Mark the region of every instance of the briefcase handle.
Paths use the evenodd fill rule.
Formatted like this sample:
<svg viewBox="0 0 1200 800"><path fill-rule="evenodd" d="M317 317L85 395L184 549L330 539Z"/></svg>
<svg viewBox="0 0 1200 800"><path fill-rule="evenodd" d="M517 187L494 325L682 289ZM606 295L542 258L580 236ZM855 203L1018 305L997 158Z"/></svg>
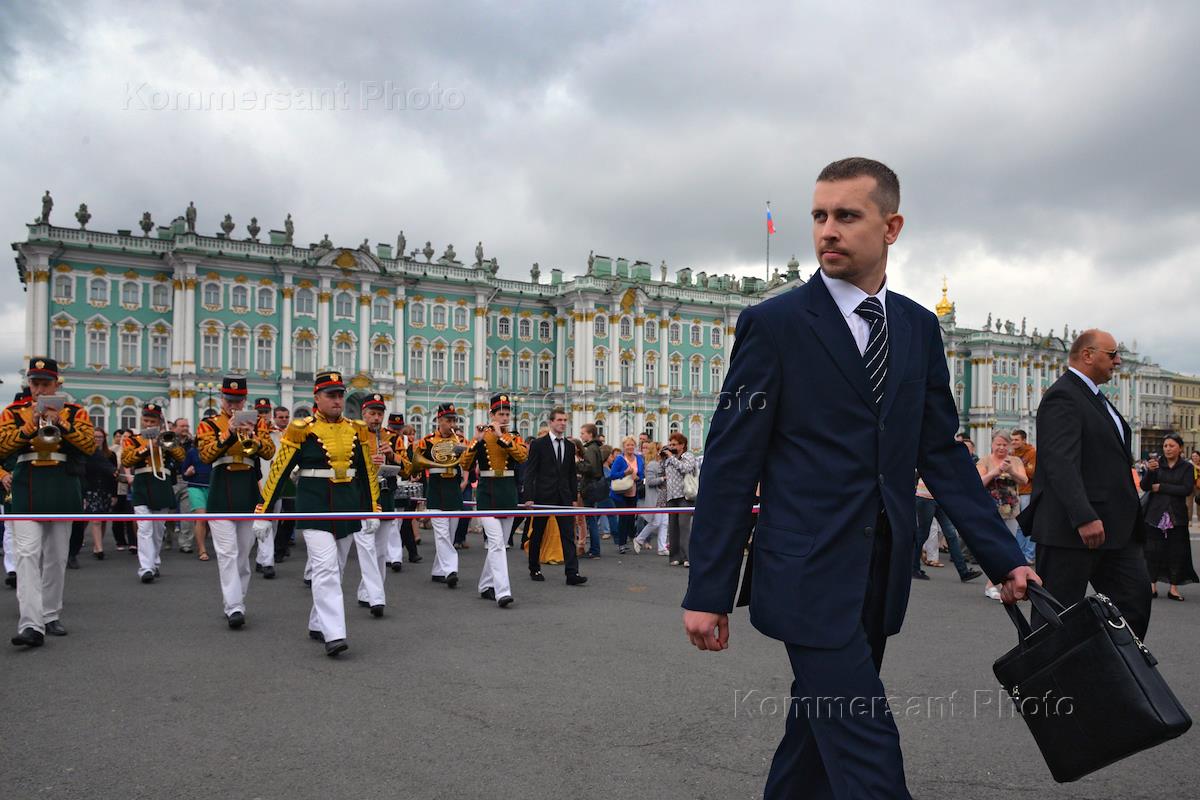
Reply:
<svg viewBox="0 0 1200 800"><path fill-rule="evenodd" d="M1031 604L1048 624L1054 627L1061 627L1063 624L1058 614L1067 610L1054 596L1037 583L1029 582L1027 586L1028 598ZM1031 625L1015 604L1003 606L1016 627L1019 635L1019 643L1024 643L1025 639L1032 633Z"/></svg>

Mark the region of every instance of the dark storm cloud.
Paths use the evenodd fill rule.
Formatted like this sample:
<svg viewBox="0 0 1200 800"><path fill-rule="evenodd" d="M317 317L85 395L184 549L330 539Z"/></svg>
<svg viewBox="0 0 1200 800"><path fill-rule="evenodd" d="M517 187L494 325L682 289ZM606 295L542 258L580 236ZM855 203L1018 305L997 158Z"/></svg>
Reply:
<svg viewBox="0 0 1200 800"><path fill-rule="evenodd" d="M1191 4L911 4L831 10L819 4L371 4L208 4L195 2L54 7L0 31L0 80L19 133L0 134L7 153L0 213L10 240L21 239L43 188L53 188L59 225L86 199L99 229L133 226L144 209L164 223L195 199L202 230L213 230L226 211L243 227L253 213L266 229L293 212L299 241L392 241L403 227L411 249L428 241L469 253L480 238L508 276L525 276L531 262L581 272L588 250L705 270L763 274L765 200L771 199L780 233L771 241L773 266L794 253L811 272L808 212L813 176L829 160L856 153L881 157L900 173L908 222L897 251L896 286L931 304L939 275L949 274L963 324L978 324L992 310L1047 326L1104 324L1176 368L1200 370L1200 360L1162 325L1149 328L1137 317L1169 287L1181 297L1200 293L1195 236L1200 170L1191 143L1200 121L1190 77L1200 72L1196 11ZM160 90L347 88L351 107L334 112L133 112L121 109L127 82ZM365 88L388 81L403 90L455 89L466 101L456 110L420 111L360 103Z"/></svg>

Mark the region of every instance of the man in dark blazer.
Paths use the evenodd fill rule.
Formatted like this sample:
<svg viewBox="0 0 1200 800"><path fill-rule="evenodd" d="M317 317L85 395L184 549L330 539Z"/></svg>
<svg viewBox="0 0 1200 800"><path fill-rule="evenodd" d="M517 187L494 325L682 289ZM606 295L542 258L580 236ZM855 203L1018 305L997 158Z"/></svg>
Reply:
<svg viewBox="0 0 1200 800"><path fill-rule="evenodd" d="M710 427L692 531L690 575L683 622L690 641L702 651L728 647L729 623L757 485L761 484L761 506L752 544L751 623L762 632L785 643L795 678L785 732L773 761L763 798L908 798L897 730L888 712L879 673L886 637L900 630L909 594L915 533L914 470L918 470L1008 604L1024 597L1027 581L1036 579L981 483L965 448L954 439L958 424L939 325L934 314L886 288L887 253L902 229L897 176L880 162L857 158L830 163L817 178L812 211L814 244L821 269L804 285L742 311L738 321L729 372Z"/></svg>
<svg viewBox="0 0 1200 800"><path fill-rule="evenodd" d="M537 438L529 446L529 454L524 466L523 491L524 505L572 506L578 493L574 445L565 435L568 414L562 407L556 407L550 414L548 434ZM582 585L588 579L578 574L578 561L574 539L574 516L559 514L556 518L562 547L567 585ZM539 559L542 540L550 517L538 516L533 518L533 531L529 544L528 558L531 580L544 581Z"/></svg>
<svg viewBox="0 0 1200 800"><path fill-rule="evenodd" d="M1113 335L1096 329L1081 332L1069 351L1067 371L1046 391L1037 410L1036 425L1039 460L1029 506L1018 519L1037 544L1036 567L1048 591L1067 607L1084 599L1089 580L1097 591L1110 596L1139 638L1147 634L1151 607L1150 581L1144 557L1138 494L1133 483L1131 450L1132 430L1099 389L1122 363Z"/></svg>

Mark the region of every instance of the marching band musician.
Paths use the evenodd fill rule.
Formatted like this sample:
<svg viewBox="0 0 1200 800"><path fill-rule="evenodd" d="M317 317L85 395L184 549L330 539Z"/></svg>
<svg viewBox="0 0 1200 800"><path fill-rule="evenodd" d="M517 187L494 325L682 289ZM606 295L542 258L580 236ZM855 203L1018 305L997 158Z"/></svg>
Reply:
<svg viewBox="0 0 1200 800"><path fill-rule="evenodd" d="M5 585L12 590L16 588L16 565L13 543L13 522L4 525L3 540L3 561L5 573ZM17 456L14 452L7 457L0 468L0 485L4 499L4 508L11 509L12 503L11 493L13 476L12 472L15 466ZM30 393L28 388L24 387L14 395L12 407L20 407L26 405L30 402Z"/></svg>
<svg viewBox="0 0 1200 800"><path fill-rule="evenodd" d="M373 617L382 617L386 603L384 588L389 537L398 528L396 519L385 519L373 532L359 531L354 536L360 567L361 577L357 592L358 606L369 607ZM362 403L362 416L368 432L366 438L369 448L370 458L376 470L382 465L400 466L407 473L409 466L408 459L402 445L396 448L398 436L382 426L386 411L386 402L383 394L373 393ZM379 504L382 511L395 511L396 478L378 476Z"/></svg>
<svg viewBox="0 0 1200 800"><path fill-rule="evenodd" d="M481 512L492 510L514 510L518 508L517 483L514 470L515 464L526 461L529 449L520 436L507 430L511 419L511 403L508 393L497 393L490 398L490 425L478 426L476 439L470 445L479 466L479 477L475 508ZM478 587L482 599L495 600L502 609L512 604L513 598L510 587L505 545L515 519L511 516L502 518L483 516L480 521L485 534L487 552Z"/></svg>
<svg viewBox="0 0 1200 800"><path fill-rule="evenodd" d="M247 394L246 382L242 376L227 376L222 380L220 413L202 420L197 429L197 445L201 460L212 465L207 512L219 517L208 522L217 557L225 617L230 628L239 629L245 624L245 600L251 576L249 559L256 535L262 541L270 531L270 522L265 532L254 521L219 519L221 513L249 513L255 511L261 500L258 459L271 459L275 452L275 445L270 435L269 423L263 418L234 425L234 418L244 407Z"/></svg>
<svg viewBox="0 0 1200 800"><path fill-rule="evenodd" d="M408 536L412 536L412 519L392 520L396 524L388 528L385 566L398 573L402 570L404 550L404 531L407 530ZM389 413L387 420L387 428L393 435L393 440L400 450L406 453L411 453L411 442L403 432L405 421L403 413ZM416 504L408 499L402 499L399 510L406 511L415 510ZM382 527L388 527L385 521ZM393 500L393 506L397 505Z"/></svg>
<svg viewBox="0 0 1200 800"><path fill-rule="evenodd" d="M370 435L364 423L344 418L345 387L340 372L324 371L317 374L314 386L316 411L312 417L293 419L281 440L279 453L273 461L256 514L274 503L283 477L299 466L296 494L296 512L380 512L376 469L369 450ZM345 612L342 591L342 577L353 534L360 530L372 535L379 529L379 518L307 520L298 522L307 546L313 602L308 625L310 637L325 644L326 655L333 657L347 650ZM270 521L258 520L254 527L270 527Z"/></svg>
<svg viewBox="0 0 1200 800"><path fill-rule="evenodd" d="M413 470L419 469L419 462L441 464L437 469L429 467L426 483L426 509L433 511L463 511L463 482L476 453L468 448L466 440L455 432L454 427L457 421L457 412L453 403L439 403L436 414L437 429L413 445ZM431 520L435 542L435 559L431 572L433 582L442 583L453 590L458 582L458 552L453 545L453 533L458 519L434 516Z"/></svg>
<svg viewBox="0 0 1200 800"><path fill-rule="evenodd" d="M275 522L269 535L262 541L258 543L255 561L255 572L262 574L264 579L275 579L275 538L280 523ZM273 407L270 399L261 397L254 400L253 407L258 416L260 425L266 425L269 431L274 445L278 446L279 436L276 432L271 418ZM269 468L270 457L263 457L260 453L260 460L257 466L260 488L265 475Z"/></svg>
<svg viewBox="0 0 1200 800"><path fill-rule="evenodd" d="M132 470L131 501L136 515L146 517L153 513L173 510L176 502L172 475L168 459L178 464L184 460L185 450L174 440L173 433L161 442L164 435L162 406L151 402L144 405L141 416L142 434L126 436L121 453L121 466ZM138 573L142 583L151 583L159 576L165 524L162 520L138 519L137 524L138 552Z"/></svg>
<svg viewBox="0 0 1200 800"><path fill-rule="evenodd" d="M95 451L94 428L85 409L76 403L64 403L58 411L37 412L38 398L55 395L61 384L56 360L44 357L32 358L26 373L30 388L30 403L11 405L0 412L0 460L16 454L12 478L12 512L17 513L40 513L83 514L81 478L84 471L84 458ZM16 553L17 595L19 610L18 633L12 640L14 646L37 647L44 643L44 634L62 636L68 633L60 621L71 520L47 522L14 521L13 546Z"/></svg>

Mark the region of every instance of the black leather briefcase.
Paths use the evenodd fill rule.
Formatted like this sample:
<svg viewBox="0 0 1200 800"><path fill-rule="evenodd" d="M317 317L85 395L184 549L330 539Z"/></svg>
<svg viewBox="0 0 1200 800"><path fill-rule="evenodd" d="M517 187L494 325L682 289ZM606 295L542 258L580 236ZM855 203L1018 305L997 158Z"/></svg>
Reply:
<svg viewBox="0 0 1200 800"><path fill-rule="evenodd" d="M995 662L992 669L1027 724L1056 782L1070 782L1137 752L1182 735L1191 725L1191 720L1155 667L1158 661L1134 634L1117 608L1105 595L1095 594L1066 609L1040 586L1030 585L1030 600L1047 624L1031 632L1030 624L1015 606L1004 606L1019 632L1019 644Z"/></svg>

